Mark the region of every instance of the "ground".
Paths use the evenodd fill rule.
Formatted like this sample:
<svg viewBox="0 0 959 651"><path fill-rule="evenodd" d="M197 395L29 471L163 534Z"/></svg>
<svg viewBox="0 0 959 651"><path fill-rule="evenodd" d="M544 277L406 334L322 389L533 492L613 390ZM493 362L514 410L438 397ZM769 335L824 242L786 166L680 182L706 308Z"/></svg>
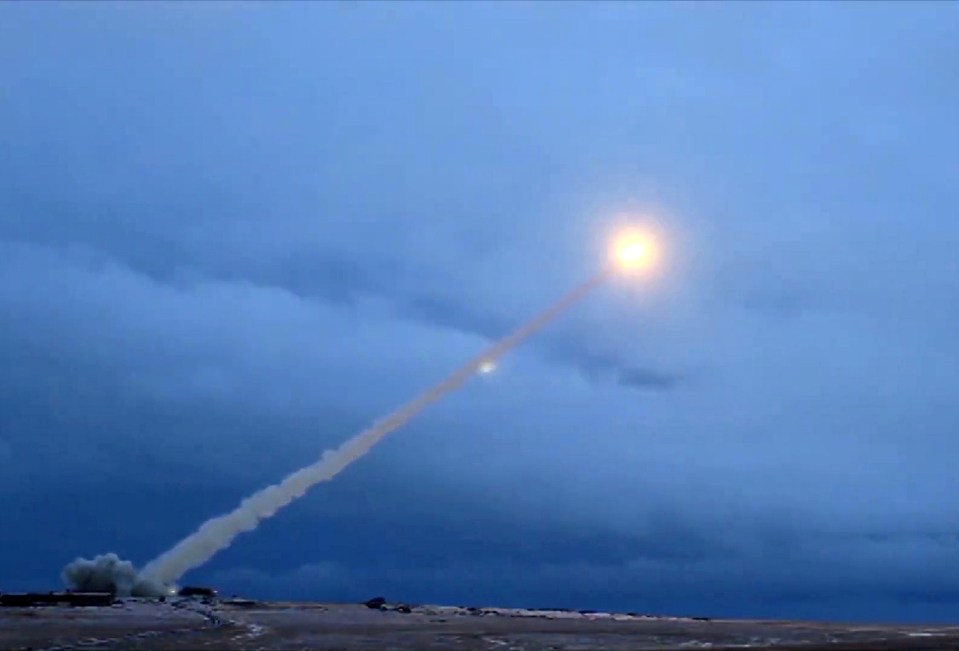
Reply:
<svg viewBox="0 0 959 651"><path fill-rule="evenodd" d="M297 649L399 651L427 649L521 651L567 651L597 649L611 651L651 649L803 649L808 650L959 649L959 627L923 627L785 622L704 620L558 611L529 611L491 608L479 609L431 606L379 610L350 604L218 602L178 599L162 603L128 600L103 608L38 607L0 609L0 649L66 650L71 649L105 649L176 650L201 649L285 651Z"/></svg>

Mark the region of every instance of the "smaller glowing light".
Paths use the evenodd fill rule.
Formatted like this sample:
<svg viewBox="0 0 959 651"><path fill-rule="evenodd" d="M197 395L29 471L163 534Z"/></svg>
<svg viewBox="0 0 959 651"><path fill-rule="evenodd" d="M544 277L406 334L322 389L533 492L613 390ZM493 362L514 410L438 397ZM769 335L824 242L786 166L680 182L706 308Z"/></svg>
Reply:
<svg viewBox="0 0 959 651"><path fill-rule="evenodd" d="M484 374L488 374L496 369L496 364L491 359L486 361L482 362L478 368L479 373Z"/></svg>

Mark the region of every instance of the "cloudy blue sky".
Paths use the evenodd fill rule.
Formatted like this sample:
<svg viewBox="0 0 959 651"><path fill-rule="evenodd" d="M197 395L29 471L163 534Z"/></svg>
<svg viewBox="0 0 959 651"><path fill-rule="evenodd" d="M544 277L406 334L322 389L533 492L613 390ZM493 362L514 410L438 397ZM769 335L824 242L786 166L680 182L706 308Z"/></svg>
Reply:
<svg viewBox="0 0 959 651"><path fill-rule="evenodd" d="M954 3L331 4L7 3L0 12L0 589L54 588L64 562L110 550L143 564L239 498L309 462L442 375L597 269L608 231L622 213L647 216L666 236L664 264L655 278L607 284L500 365L387 440L366 457L186 577L231 592L278 598L351 599L595 608L681 614L952 621L959 617L959 337L959 118L959 13Z"/></svg>

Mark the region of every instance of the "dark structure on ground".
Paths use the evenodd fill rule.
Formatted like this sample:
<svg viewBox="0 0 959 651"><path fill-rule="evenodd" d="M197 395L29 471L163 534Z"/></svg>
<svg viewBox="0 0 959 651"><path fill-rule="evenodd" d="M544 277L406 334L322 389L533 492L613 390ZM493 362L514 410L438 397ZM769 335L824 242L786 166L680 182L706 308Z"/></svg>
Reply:
<svg viewBox="0 0 959 651"><path fill-rule="evenodd" d="M191 586L185 586L178 591L178 596L185 597L197 597L214 598L218 595L215 589L207 587Z"/></svg>
<svg viewBox="0 0 959 651"><path fill-rule="evenodd" d="M371 609L379 609L383 607L386 603L385 597L375 597L365 602L366 606Z"/></svg>

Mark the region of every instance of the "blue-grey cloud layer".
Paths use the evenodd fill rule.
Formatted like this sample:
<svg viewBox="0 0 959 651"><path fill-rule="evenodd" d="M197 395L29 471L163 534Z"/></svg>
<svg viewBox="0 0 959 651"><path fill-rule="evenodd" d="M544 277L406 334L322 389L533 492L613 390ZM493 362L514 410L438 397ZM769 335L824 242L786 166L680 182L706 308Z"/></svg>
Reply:
<svg viewBox="0 0 959 651"><path fill-rule="evenodd" d="M248 536L191 578L270 596L352 599L383 591L398 599L552 605L744 615L925 619L950 618L959 599L956 454L959 301L956 149L959 145L958 13L949 4L825 5L119 5L82 3L0 7L0 142L0 523L0 589L46 585L72 556L114 550L141 563L250 491L301 465L435 379L595 269L613 214L633 210L654 214L668 241L663 273L641 289L620 280L601 290L500 366L386 442L370 457Z"/></svg>

